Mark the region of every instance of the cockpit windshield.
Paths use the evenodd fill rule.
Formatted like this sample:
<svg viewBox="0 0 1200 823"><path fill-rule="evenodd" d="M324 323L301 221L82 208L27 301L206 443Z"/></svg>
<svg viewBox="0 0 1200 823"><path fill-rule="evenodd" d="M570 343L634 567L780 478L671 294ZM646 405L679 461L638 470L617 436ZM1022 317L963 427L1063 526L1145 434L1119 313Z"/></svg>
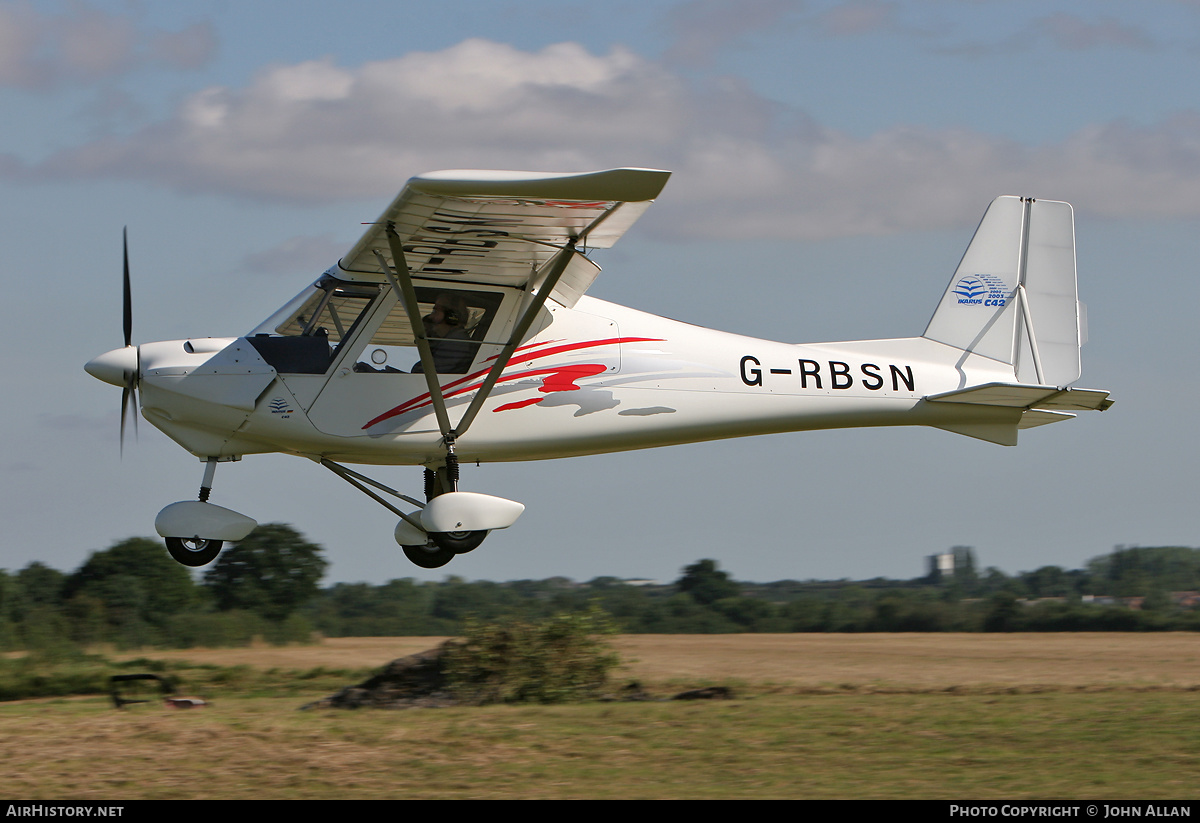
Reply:
<svg viewBox="0 0 1200 823"><path fill-rule="evenodd" d="M320 374L325 372L333 360L337 346L350 337L356 325L364 319L372 302L379 294L380 286L376 284L349 283L325 277L278 312L249 336L249 340L263 358L281 373Z"/></svg>
<svg viewBox="0 0 1200 823"><path fill-rule="evenodd" d="M353 371L361 373L412 373L422 371L412 325L402 302L384 284L343 281L326 275L283 307L247 336L266 362L282 374L324 374L337 357L340 346L356 338ZM414 288L424 337L428 340L436 373L466 373L479 356L481 346L505 298L501 291L418 285ZM392 304L383 316L370 310L379 298ZM368 337L355 331L370 317L374 316Z"/></svg>
<svg viewBox="0 0 1200 823"><path fill-rule="evenodd" d="M345 339L379 292L379 286L372 284L352 284L327 279L319 282L311 296L274 329L275 333L286 336L321 336L335 344Z"/></svg>

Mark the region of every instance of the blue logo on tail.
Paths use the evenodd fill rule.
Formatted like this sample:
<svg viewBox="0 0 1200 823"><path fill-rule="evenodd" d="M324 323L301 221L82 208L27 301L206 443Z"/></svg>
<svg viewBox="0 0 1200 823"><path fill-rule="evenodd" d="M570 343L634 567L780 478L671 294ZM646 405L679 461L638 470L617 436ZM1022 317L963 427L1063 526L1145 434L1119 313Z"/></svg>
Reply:
<svg viewBox="0 0 1200 823"><path fill-rule="evenodd" d="M961 277L953 286L950 291L957 296L957 305L979 305L993 307L1002 307L1006 305L1010 296L1009 291L1003 280L999 276L988 274L975 274Z"/></svg>
<svg viewBox="0 0 1200 823"><path fill-rule="evenodd" d="M968 300L973 300L982 296L987 290L987 286L979 278L971 276L960 278L952 292Z"/></svg>

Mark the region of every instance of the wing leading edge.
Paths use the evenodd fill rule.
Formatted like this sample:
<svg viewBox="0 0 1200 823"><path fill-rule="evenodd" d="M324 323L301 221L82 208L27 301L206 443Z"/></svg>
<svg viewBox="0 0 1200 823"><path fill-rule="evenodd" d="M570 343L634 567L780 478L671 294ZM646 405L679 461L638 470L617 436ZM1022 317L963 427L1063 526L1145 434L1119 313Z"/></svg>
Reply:
<svg viewBox="0 0 1200 823"><path fill-rule="evenodd" d="M498 171L437 171L414 177L339 263L339 276L349 280L385 281L386 276L379 262L379 255L392 267L395 262L385 233L390 222L403 243L403 251L412 277L529 289L544 275L545 265L571 240L579 249L611 247L641 215L666 184L671 172L648 169L625 168L578 174L550 174ZM599 269L582 255L575 255L548 296L565 306L571 307L593 282Z"/></svg>

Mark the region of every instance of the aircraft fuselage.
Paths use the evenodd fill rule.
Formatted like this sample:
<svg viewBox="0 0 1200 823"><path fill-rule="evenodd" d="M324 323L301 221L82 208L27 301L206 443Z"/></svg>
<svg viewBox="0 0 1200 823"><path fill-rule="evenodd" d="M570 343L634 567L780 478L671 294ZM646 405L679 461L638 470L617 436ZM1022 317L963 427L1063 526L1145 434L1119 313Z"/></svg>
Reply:
<svg viewBox="0 0 1200 823"><path fill-rule="evenodd" d="M710 330L585 297L572 309L549 306L541 329L517 350L468 434L456 444L462 461L507 461L567 457L779 432L865 426L932 425L967 414L977 422L1016 422L1019 410L927 403L921 398L975 384L1012 379L1011 367L922 337L794 345ZM352 367L362 347L345 346L324 374L282 374L266 362L247 338L155 342L140 346L143 416L201 458L279 451L355 463L416 465L436 462L445 454L423 374L359 372ZM452 421L466 408L491 364L484 354L466 375L439 375Z"/></svg>

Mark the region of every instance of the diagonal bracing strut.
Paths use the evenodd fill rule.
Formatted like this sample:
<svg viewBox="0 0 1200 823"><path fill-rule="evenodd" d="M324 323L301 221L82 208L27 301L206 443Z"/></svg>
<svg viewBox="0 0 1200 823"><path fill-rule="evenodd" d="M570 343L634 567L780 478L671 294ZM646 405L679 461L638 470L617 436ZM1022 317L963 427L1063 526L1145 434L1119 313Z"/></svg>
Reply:
<svg viewBox="0 0 1200 823"><path fill-rule="evenodd" d="M405 513L365 487L364 483L370 485L395 497L423 509L424 504L360 473L347 468L325 458L320 458L319 463L391 511L416 528L424 532L424 526L413 516Z"/></svg>

